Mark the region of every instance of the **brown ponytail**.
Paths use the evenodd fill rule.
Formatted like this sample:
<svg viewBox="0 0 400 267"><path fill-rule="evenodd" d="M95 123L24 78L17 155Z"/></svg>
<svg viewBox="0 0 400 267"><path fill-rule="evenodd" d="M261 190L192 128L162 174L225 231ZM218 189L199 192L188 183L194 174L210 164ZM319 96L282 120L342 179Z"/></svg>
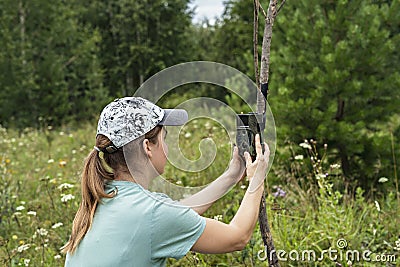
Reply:
<svg viewBox="0 0 400 267"><path fill-rule="evenodd" d="M60 249L64 253L73 253L91 226L97 205L102 198L112 198L115 193L107 194L104 192L105 180L113 180L117 177L119 173L129 173L129 171L125 161L123 149L118 149L115 153L99 155L101 153L93 149L85 160L81 178L81 203L73 221L72 232L69 241ZM149 139L149 141L156 144L157 142L157 137L163 127L157 125L155 128L146 134L144 138ZM106 137L102 135L98 135L96 138L96 147L101 149L114 144Z"/></svg>

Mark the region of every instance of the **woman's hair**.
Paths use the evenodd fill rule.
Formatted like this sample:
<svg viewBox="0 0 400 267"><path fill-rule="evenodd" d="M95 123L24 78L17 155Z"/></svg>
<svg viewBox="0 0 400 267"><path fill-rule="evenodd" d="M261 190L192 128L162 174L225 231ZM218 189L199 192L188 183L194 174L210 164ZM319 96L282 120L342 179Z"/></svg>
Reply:
<svg viewBox="0 0 400 267"><path fill-rule="evenodd" d="M115 153L107 153L99 152L96 150L91 151L85 161L81 177L81 203L73 221L72 232L69 241L61 248L64 253L73 253L82 239L90 228L91 227L94 215L97 205L102 198L111 198L115 195L115 191L108 195L104 190L105 182L108 180L114 180L120 173L129 173L129 171L125 158L123 149L119 148ZM148 139L150 143L157 144L157 137L161 131L162 126L157 126L143 136L145 137L137 138L141 141ZM96 138L96 145L100 150L114 144L104 135L98 135ZM129 147L131 143L136 143L136 150L138 142L134 141L124 146L129 149L133 149Z"/></svg>

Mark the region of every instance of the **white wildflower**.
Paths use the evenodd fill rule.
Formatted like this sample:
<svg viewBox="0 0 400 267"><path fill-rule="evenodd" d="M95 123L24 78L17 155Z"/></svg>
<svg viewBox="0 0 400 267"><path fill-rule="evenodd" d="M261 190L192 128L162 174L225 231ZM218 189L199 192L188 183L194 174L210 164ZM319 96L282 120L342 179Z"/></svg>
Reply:
<svg viewBox="0 0 400 267"><path fill-rule="evenodd" d="M18 211L21 211L25 209L25 207L21 205L21 206L16 207L17 212Z"/></svg>
<svg viewBox="0 0 400 267"><path fill-rule="evenodd" d="M325 178L327 176L324 174L317 174L316 177L317 180Z"/></svg>
<svg viewBox="0 0 400 267"><path fill-rule="evenodd" d="M64 203L69 201L70 200L76 199L74 198L76 197L70 194L64 195L66 194L62 194L61 201L64 202Z"/></svg>
<svg viewBox="0 0 400 267"><path fill-rule="evenodd" d="M58 254L54 256L54 260L55 259L58 260L56 259L61 259L61 255Z"/></svg>
<svg viewBox="0 0 400 267"><path fill-rule="evenodd" d="M49 233L48 232L46 229L42 228L41 228L36 231L39 235L44 236L45 236Z"/></svg>
<svg viewBox="0 0 400 267"><path fill-rule="evenodd" d="M378 201L375 201L375 204L376 208L378 211L379 213L381 210L380 206L378 202Z"/></svg>
<svg viewBox="0 0 400 267"><path fill-rule="evenodd" d="M215 217L214 215L214 220L221 221L222 219L222 215L216 215Z"/></svg>
<svg viewBox="0 0 400 267"><path fill-rule="evenodd" d="M31 259L24 259L24 262L25 266L29 266L30 260Z"/></svg>
<svg viewBox="0 0 400 267"><path fill-rule="evenodd" d="M300 143L299 146L306 149L311 149L312 148L310 144L303 142L304 143Z"/></svg>
<svg viewBox="0 0 400 267"><path fill-rule="evenodd" d="M302 155L297 155L293 158L296 160L303 160L304 158L304 156Z"/></svg>
<svg viewBox="0 0 400 267"><path fill-rule="evenodd" d="M329 166L331 167L329 168L334 169L340 169L341 165L339 164L333 164Z"/></svg>
<svg viewBox="0 0 400 267"><path fill-rule="evenodd" d="M64 183L58 186L59 191L60 190L72 188L75 187L73 185L66 183Z"/></svg>
<svg viewBox="0 0 400 267"><path fill-rule="evenodd" d="M60 223L56 223L51 227L54 229L58 228L64 225L62 224L64 223L58 222Z"/></svg>
<svg viewBox="0 0 400 267"><path fill-rule="evenodd" d="M184 137L186 138L190 138L191 137L191 133L190 132L186 132L188 133L185 133Z"/></svg>
<svg viewBox="0 0 400 267"><path fill-rule="evenodd" d="M54 163L54 159L50 159L47 161L50 165L50 163Z"/></svg>
<svg viewBox="0 0 400 267"><path fill-rule="evenodd" d="M25 244L20 246L17 248L17 251L20 253L30 248L30 244Z"/></svg>
<svg viewBox="0 0 400 267"><path fill-rule="evenodd" d="M381 177L378 181L380 183L384 183L388 181L389 179L385 177Z"/></svg>
<svg viewBox="0 0 400 267"><path fill-rule="evenodd" d="M37 213L34 211L28 211L27 214L28 215L36 216Z"/></svg>

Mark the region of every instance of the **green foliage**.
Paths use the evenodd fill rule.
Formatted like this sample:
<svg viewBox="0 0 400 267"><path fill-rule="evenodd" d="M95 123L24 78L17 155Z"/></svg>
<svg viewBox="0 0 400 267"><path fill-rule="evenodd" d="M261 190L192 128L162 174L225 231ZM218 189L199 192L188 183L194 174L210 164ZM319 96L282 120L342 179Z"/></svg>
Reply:
<svg viewBox="0 0 400 267"><path fill-rule="evenodd" d="M193 47L187 32L191 24L191 13L188 7L189 0L167 0L147 1L122 0L116 1L84 1L85 12L81 13L81 19L83 23L93 29L97 29L102 37L102 41L99 45L101 56L101 65L106 70L104 84L109 90L110 95L119 97L133 94L138 87L149 77L162 69L189 60Z"/></svg>
<svg viewBox="0 0 400 267"><path fill-rule="evenodd" d="M73 119L82 119L92 115L98 109L96 103L103 104L107 94L102 85L102 72L97 58L98 54L97 44L101 39L97 33L80 26L77 19L77 15L81 10L77 2L71 1L67 3L60 2L52 3L46 1L34 0L32 1L3 1L0 8L1 26L0 44L3 48L0 52L0 82L2 89L0 93L0 123L6 126L24 127L29 126L38 126L38 118L42 117L51 120L58 124Z"/></svg>
<svg viewBox="0 0 400 267"><path fill-rule="evenodd" d="M394 0L391 4L376 5L373 1L359 1L292 1L285 6L277 19L274 30L272 50L271 103L276 119L283 125L278 130L278 136L289 139L298 143L307 138L318 139L328 144L332 151L333 160L340 159L344 174L351 179L359 178L364 186L369 185L380 177L392 173L392 162L382 165L382 159L389 159L391 152L389 141L390 132L397 131L399 124L388 130L388 123L395 114L399 115L398 104L399 99L400 73L398 68L399 54L397 48L400 44L400 37L398 29L400 4Z"/></svg>
<svg viewBox="0 0 400 267"><path fill-rule="evenodd" d="M246 74L254 80L253 46L253 1L235 0L230 0L225 3L225 10L221 21L216 26L214 40L215 50L217 51L214 60L218 61L233 67L241 71ZM262 41L262 30L259 32L259 45ZM260 19L260 29L262 29L263 22L263 19Z"/></svg>
<svg viewBox="0 0 400 267"><path fill-rule="evenodd" d="M393 151L390 142L393 133L395 145L400 139L400 130L398 102L400 97L400 73L398 68L399 54L397 48L400 44L399 26L400 20L400 4L396 1L359 1L287 1L275 22L271 47L270 90L270 104L275 116L278 140L281 145L287 140L299 143L308 138L313 138L329 144L330 161L340 160L342 168L348 180L357 181L365 188L370 188L380 177L393 175L393 153L400 157L396 144ZM223 17L215 26L199 30L202 34L212 45L207 53L217 61L228 64L242 71L254 79L252 38L253 24L253 2L244 0L232 0L225 3L226 8ZM223 100L234 106L240 105L236 97L228 95ZM264 19L260 15L259 50L261 50L262 34ZM267 4L261 3L266 10ZM392 182L397 178L392 176ZM209 37L212 32L213 38Z"/></svg>
<svg viewBox="0 0 400 267"><path fill-rule="evenodd" d="M135 1L131 0L109 1L72 1L51 3L43 0L21 1L7 1L0 2L0 44L2 48L0 52L0 124L7 127L23 128L29 126L39 127L38 117L58 125L71 121L84 121L90 119L112 98L130 95L149 77L164 68L191 59L194 44L189 31L191 24L191 12L188 8L188 0Z"/></svg>

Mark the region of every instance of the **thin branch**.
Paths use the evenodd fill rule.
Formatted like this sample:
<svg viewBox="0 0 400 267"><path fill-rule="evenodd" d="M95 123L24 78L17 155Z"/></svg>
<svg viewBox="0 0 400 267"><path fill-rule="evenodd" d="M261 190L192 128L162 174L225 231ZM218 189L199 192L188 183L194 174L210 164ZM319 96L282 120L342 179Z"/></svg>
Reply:
<svg viewBox="0 0 400 267"><path fill-rule="evenodd" d="M276 17L279 13L279 12L284 5L286 1L287 0L282 0L281 4L280 5L277 10L276 15Z"/></svg>
<svg viewBox="0 0 400 267"><path fill-rule="evenodd" d="M260 84L258 58L258 23L259 11L260 5L259 0L253 0L254 6L254 19L253 38L253 47L254 61L254 65L255 77L257 88L260 88Z"/></svg>
<svg viewBox="0 0 400 267"><path fill-rule="evenodd" d="M261 4L259 6L265 18L267 18L267 14Z"/></svg>

